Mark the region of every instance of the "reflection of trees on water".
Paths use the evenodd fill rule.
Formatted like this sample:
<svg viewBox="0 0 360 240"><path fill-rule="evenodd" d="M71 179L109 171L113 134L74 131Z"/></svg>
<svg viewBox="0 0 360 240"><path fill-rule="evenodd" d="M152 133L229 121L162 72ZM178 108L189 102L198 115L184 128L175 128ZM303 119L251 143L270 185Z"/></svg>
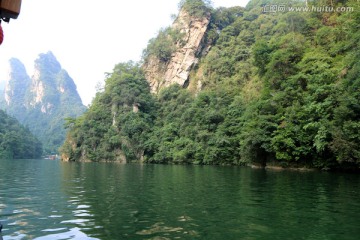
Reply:
<svg viewBox="0 0 360 240"><path fill-rule="evenodd" d="M339 226L339 219L343 219L343 223L349 222L348 215L343 213L355 211L349 206L356 206L358 197L350 196L356 186L349 183L349 179L344 175L315 172L281 171L235 167L152 165L97 163L62 163L63 177L63 188L67 196L73 219L88 220L81 222L66 222L71 226L76 225L89 236L105 239L123 238L140 239L144 237L159 237L192 239L197 238L230 239L257 236L266 236L266 238L296 238L301 228L301 234L308 238L327 233L330 225L335 229L344 228L350 230L355 226L347 225ZM357 182L359 178L355 176L350 182Z"/></svg>

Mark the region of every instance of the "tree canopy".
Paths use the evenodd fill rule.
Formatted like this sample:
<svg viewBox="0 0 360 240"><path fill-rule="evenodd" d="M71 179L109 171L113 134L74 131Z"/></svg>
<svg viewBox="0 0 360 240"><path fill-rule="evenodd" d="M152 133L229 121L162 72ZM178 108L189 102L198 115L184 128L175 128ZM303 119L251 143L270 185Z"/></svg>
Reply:
<svg viewBox="0 0 360 240"><path fill-rule="evenodd" d="M39 158L42 153L42 145L40 141L35 137L31 133L28 129L21 125L19 123L16 119L9 116L2 110L0 110L0 159L8 158L9 159L14 159Z"/></svg>
<svg viewBox="0 0 360 240"><path fill-rule="evenodd" d="M85 153L91 160L116 159L116 152L122 150L128 161L136 159L151 163L202 164L220 164L302 166L321 168L360 168L360 62L360 21L359 6L357 0L322 2L308 1L309 5L331 4L334 8L344 6L350 7L353 11L320 12L316 11L288 11L273 13L263 12L262 6L269 2L252 0L246 8L211 9L211 20L206 37L210 39L211 49L191 72L188 87L173 85L164 89L156 96L151 95L145 79L138 65L131 63L119 64L107 80L104 93L99 93L86 115L72 122L68 138L62 150L66 153L71 152L70 160L80 160ZM189 6L195 11L209 5L202 1L182 1L182 7ZM295 6L306 6L303 1L295 1ZM139 106L139 112L132 111L134 104ZM200 91L193 88L200 83L202 87ZM167 39L165 30L159 38ZM159 50L167 50L159 45Z"/></svg>

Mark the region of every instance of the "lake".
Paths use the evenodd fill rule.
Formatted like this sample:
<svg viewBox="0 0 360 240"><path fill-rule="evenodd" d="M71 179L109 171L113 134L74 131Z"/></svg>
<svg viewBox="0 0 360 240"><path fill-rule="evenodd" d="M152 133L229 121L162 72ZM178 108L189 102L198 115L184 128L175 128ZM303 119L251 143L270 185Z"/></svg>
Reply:
<svg viewBox="0 0 360 240"><path fill-rule="evenodd" d="M56 160L39 160L0 160L0 220L4 227L2 233L3 239L34 239L41 240L68 239L225 239L356 239L360 236L360 176L356 174L318 172L278 171L240 167L196 166L119 164L111 163L67 163Z"/></svg>

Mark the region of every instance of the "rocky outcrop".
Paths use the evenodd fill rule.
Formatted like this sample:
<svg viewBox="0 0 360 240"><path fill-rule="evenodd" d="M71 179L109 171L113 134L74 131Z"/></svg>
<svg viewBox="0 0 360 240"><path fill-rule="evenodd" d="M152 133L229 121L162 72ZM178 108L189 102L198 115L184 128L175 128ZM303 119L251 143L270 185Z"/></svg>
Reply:
<svg viewBox="0 0 360 240"><path fill-rule="evenodd" d="M65 139L64 118L69 117L76 117L82 114L86 110L77 91L76 86L73 80L65 70L61 66L52 52L41 54L35 61L34 72L31 78L26 72L24 65L17 59L10 59L9 77L4 91L3 100L0 104L1 108L14 117L22 124L28 126L31 132L41 140L47 153L55 153Z"/></svg>
<svg viewBox="0 0 360 240"><path fill-rule="evenodd" d="M146 78L150 85L152 93L157 93L161 89L175 83L183 86L187 83L191 69L197 64L199 55L206 47L203 43L203 39L210 21L210 13L201 18L190 16L185 10L181 10L177 18L174 22L171 28L182 33L183 37L176 45L176 49L168 62L164 63L155 56L150 56L145 62L143 66Z"/></svg>
<svg viewBox="0 0 360 240"><path fill-rule="evenodd" d="M71 99L71 104L74 104L76 106L82 106L82 102L80 97L77 91L76 86L72 78L68 74L61 66L52 52L47 52L49 53L39 55L38 59L36 59L34 73L31 79L31 84L29 97L28 102L32 108L36 108L37 107L44 110L43 113L49 113L52 107L60 107Z"/></svg>
<svg viewBox="0 0 360 240"><path fill-rule="evenodd" d="M24 102L25 101L26 91L30 85L31 81L22 62L15 58L13 58L9 60L10 69L9 74L9 79L6 83L4 94L5 104L8 106L13 105L17 105L21 106Z"/></svg>

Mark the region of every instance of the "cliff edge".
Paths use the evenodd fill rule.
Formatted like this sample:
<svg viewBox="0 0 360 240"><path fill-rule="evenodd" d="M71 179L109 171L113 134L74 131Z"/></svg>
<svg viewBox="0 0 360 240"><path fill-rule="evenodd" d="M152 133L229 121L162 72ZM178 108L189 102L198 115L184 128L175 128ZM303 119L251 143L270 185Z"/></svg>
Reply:
<svg viewBox="0 0 360 240"><path fill-rule="evenodd" d="M146 57L143 66L145 76L151 88L151 93L158 93L162 88L167 87L174 83L185 86L187 83L191 69L197 64L200 55L203 50L207 48L203 42L204 37L210 22L210 12L207 13L201 16L194 16L190 14L184 9L182 9L170 28L170 31L177 33L177 38L169 40L174 42L172 47L170 47L171 51L169 58L162 58L158 55L151 53ZM164 45L160 48L164 49ZM170 38L172 37L168 36L166 37Z"/></svg>

